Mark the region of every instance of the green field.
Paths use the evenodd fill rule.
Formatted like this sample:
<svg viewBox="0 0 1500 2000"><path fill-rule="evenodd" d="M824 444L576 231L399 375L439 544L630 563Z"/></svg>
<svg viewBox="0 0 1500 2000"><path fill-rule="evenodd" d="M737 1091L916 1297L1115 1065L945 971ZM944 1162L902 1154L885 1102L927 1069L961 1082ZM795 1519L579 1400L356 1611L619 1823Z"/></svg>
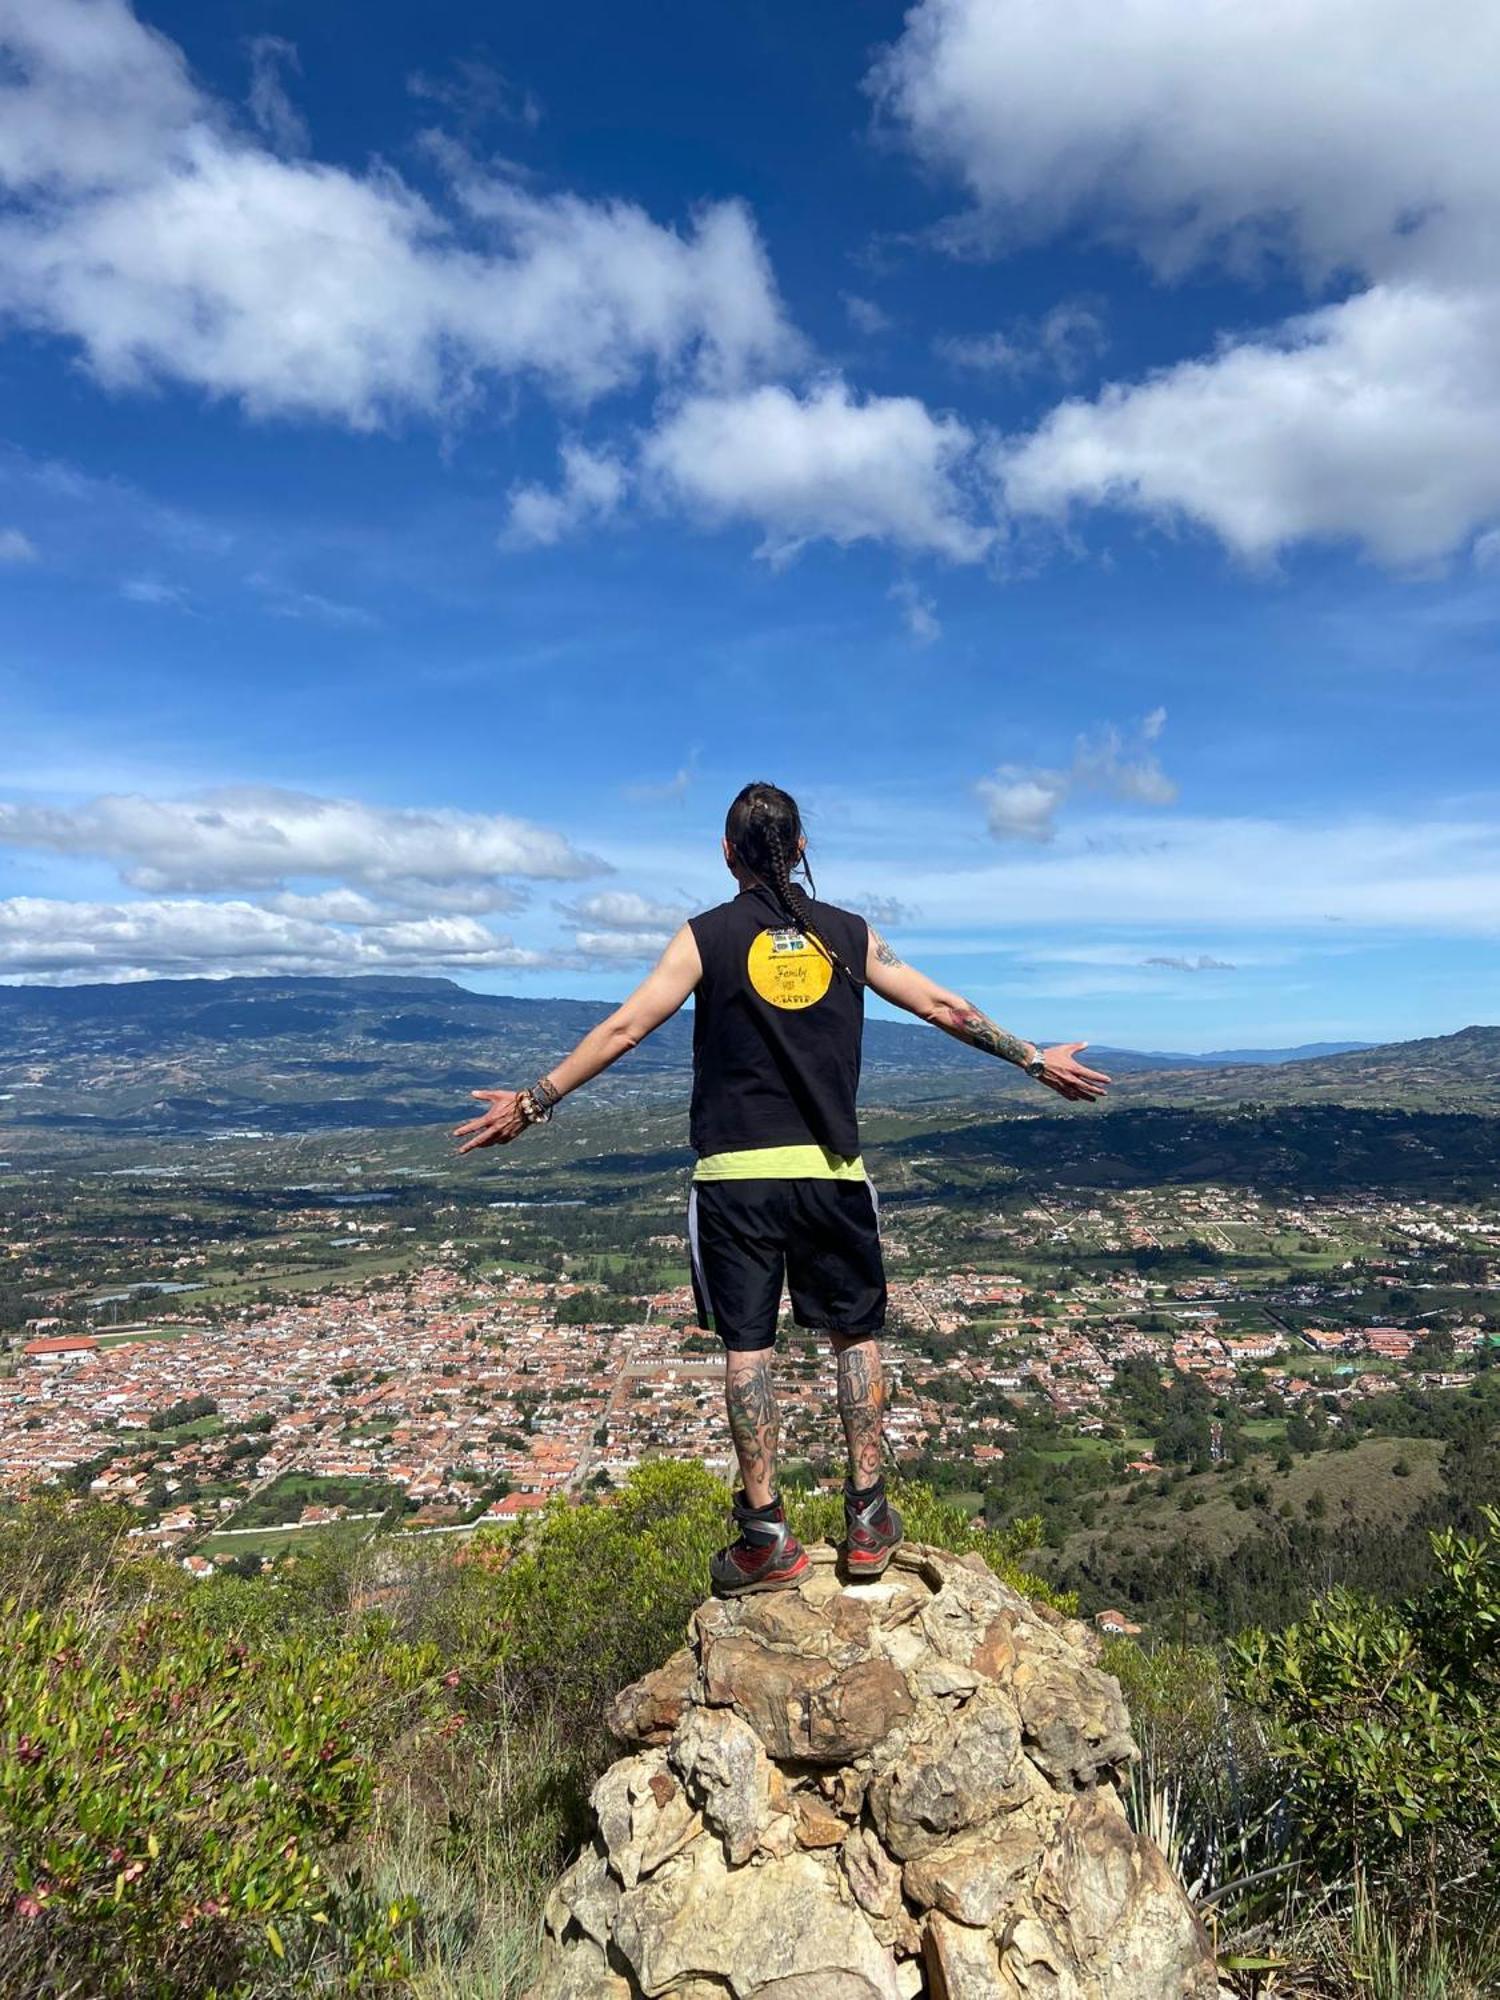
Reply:
<svg viewBox="0 0 1500 2000"><path fill-rule="evenodd" d="M195 1304L232 1305L252 1301L264 1290L272 1293L316 1290L332 1285L352 1285L368 1278L401 1274L428 1258L428 1251L415 1244L399 1253L383 1256L373 1254L336 1265L296 1270L282 1275L264 1274L245 1276L230 1272L221 1277L210 1277L202 1290L193 1293Z"/></svg>
<svg viewBox="0 0 1500 2000"><path fill-rule="evenodd" d="M250 1498L242 1509L224 1525L228 1528L268 1528L296 1525L294 1517L307 1505L343 1505L353 1513L380 1512L403 1497L401 1489L372 1479L353 1477L323 1477L307 1473L287 1472Z"/></svg>
<svg viewBox="0 0 1500 2000"><path fill-rule="evenodd" d="M210 1559L221 1553L234 1555L250 1553L266 1556L274 1556L319 1537L326 1537L339 1531L352 1537L366 1533L376 1524L336 1522L303 1526L295 1524L280 1527L265 1527L233 1533L215 1531L194 1545L194 1552Z"/></svg>
<svg viewBox="0 0 1500 2000"><path fill-rule="evenodd" d="M1185 1480L1165 1497L1155 1495L1151 1475L1138 1475L1105 1493L1097 1525L1070 1536L1063 1551L1066 1558L1078 1557L1113 1534L1122 1535L1149 1554L1185 1541L1216 1555L1226 1553L1251 1534L1264 1528L1285 1502L1299 1518L1314 1493L1321 1493L1330 1522L1346 1515L1365 1523L1385 1523L1395 1530L1438 1489L1442 1448L1436 1441L1382 1437L1365 1439L1349 1450L1322 1451L1297 1459L1288 1473L1281 1474L1264 1458L1239 1469L1228 1465ZM1230 1494L1235 1487L1259 1482L1269 1489L1269 1508L1238 1506ZM1184 1512L1178 1502L1184 1494L1205 1495L1202 1504ZM1409 1470L1406 1477L1397 1476L1392 1468L1403 1460ZM1126 1504L1133 1487L1138 1499Z"/></svg>
<svg viewBox="0 0 1500 2000"><path fill-rule="evenodd" d="M1286 1429L1286 1420L1282 1418L1267 1417L1248 1420L1242 1425L1243 1433L1247 1439L1262 1445L1276 1444L1284 1440Z"/></svg>
<svg viewBox="0 0 1500 2000"><path fill-rule="evenodd" d="M103 1331L97 1335L100 1349L111 1348L138 1342L175 1341L192 1335L197 1330L192 1328L162 1326L145 1328L118 1333Z"/></svg>

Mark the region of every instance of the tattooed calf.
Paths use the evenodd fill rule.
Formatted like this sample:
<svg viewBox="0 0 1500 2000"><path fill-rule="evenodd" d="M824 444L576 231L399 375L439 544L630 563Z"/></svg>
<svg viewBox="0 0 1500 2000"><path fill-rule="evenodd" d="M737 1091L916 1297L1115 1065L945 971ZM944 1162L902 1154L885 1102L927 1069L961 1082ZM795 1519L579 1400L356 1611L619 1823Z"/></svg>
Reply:
<svg viewBox="0 0 1500 2000"><path fill-rule="evenodd" d="M763 1486L768 1496L775 1491L778 1419L772 1381L772 1348L761 1351L731 1353L727 1359L726 1397L729 1423L746 1493L754 1501L755 1491Z"/></svg>
<svg viewBox="0 0 1500 2000"><path fill-rule="evenodd" d="M856 1487L865 1488L873 1485L880 1475L884 1397L884 1378L877 1342L869 1339L840 1346L837 1353L837 1399L849 1453L851 1477Z"/></svg>

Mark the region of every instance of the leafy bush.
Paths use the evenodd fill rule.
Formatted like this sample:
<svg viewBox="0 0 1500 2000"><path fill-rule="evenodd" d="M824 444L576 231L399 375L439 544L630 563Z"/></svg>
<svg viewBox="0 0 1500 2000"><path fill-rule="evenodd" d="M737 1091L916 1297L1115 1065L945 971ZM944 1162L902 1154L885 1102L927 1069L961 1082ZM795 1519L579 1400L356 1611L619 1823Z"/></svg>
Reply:
<svg viewBox="0 0 1500 2000"><path fill-rule="evenodd" d="M250 1646L205 1624L193 1607L167 1603L111 1626L76 1609L5 1608L10 1638L0 1662L0 1964L8 1989L132 1995L264 1992L294 1954L316 1953L319 1925L335 1934L346 1988L361 1991L401 1968L398 1933L414 1913L399 1905L377 1912L355 1882L336 1884L325 1860L368 1816L375 1773L373 1754L419 1707L436 1662L432 1653L373 1641L319 1650L294 1631Z"/></svg>
<svg viewBox="0 0 1500 2000"><path fill-rule="evenodd" d="M118 1562L132 1518L125 1508L91 1501L79 1502L47 1494L0 1509L0 1598L25 1608L99 1599L138 1598L145 1590L187 1586L181 1575Z"/></svg>
<svg viewBox="0 0 1500 2000"><path fill-rule="evenodd" d="M259 1576L189 1580L177 1566L126 1553L127 1513L86 1503L32 1502L0 1515L0 1593L11 1641L0 1665L0 1992L159 2000L279 2000L296 1993L418 1991L431 2000L509 2000L525 1986L542 1898L573 1850L591 1783L615 1751L601 1720L613 1692L669 1655L708 1588L707 1558L730 1534L728 1488L695 1465L646 1465L609 1502L557 1503L511 1529L478 1532L467 1544L326 1532ZM1017 1566L1037 1524L990 1532L918 1484L892 1486L912 1538L981 1554L1020 1588L1059 1600ZM802 1493L789 1498L795 1529L807 1540L843 1530L838 1498Z"/></svg>
<svg viewBox="0 0 1500 2000"><path fill-rule="evenodd" d="M709 1555L729 1537L729 1489L697 1465L659 1461L636 1470L611 1502L554 1503L521 1529L478 1537L454 1600L441 1606L441 1623L476 1701L486 1706L544 1696L576 1726L587 1731L619 1687L649 1670L683 1642L690 1614L707 1593ZM932 1542L958 1553L977 1551L1019 1589L1073 1607L1019 1567L1017 1556L1037 1540L1037 1523L1026 1521L1004 1533L973 1526L967 1512L920 1487L895 1481L891 1489L912 1540ZM788 1494L788 1512L795 1531L806 1541L842 1535L842 1506L837 1496Z"/></svg>
<svg viewBox="0 0 1500 2000"><path fill-rule="evenodd" d="M1489 1900L1500 1884L1500 1512L1488 1507L1480 1536L1445 1531L1432 1537L1439 1581L1421 1597L1390 1606L1338 1588L1319 1601L1305 1619L1274 1635L1253 1631L1231 1647L1232 1679L1241 1698L1267 1720L1273 1748L1288 1772L1290 1798L1312 1868L1325 1883L1357 1872L1389 1884L1402 1877L1411 1884L1415 1911L1451 1908L1453 1884L1467 1882L1476 1896Z"/></svg>
<svg viewBox="0 0 1500 2000"><path fill-rule="evenodd" d="M726 1489L698 1466L664 1461L643 1467L627 1481L615 1502L554 1503L520 1529L479 1534L451 1603L441 1606L448 1641L474 1702L487 1710L547 1700L580 1728L597 1721L616 1689L652 1667L681 1643L689 1614L706 1593L708 1556L725 1538Z"/></svg>

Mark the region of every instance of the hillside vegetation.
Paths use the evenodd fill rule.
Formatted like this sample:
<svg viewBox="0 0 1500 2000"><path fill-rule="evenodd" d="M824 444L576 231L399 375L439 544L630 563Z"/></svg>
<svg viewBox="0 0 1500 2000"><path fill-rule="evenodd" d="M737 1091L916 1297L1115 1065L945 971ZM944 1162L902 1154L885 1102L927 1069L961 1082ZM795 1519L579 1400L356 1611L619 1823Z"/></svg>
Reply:
<svg viewBox="0 0 1500 2000"><path fill-rule="evenodd" d="M1117 1096L1122 1100L1198 1106L1244 1103L1399 1107L1432 1111L1500 1111L1500 1026L1472 1026L1449 1035L1417 1039L1274 1066L1232 1064L1193 1071L1162 1070L1123 1079Z"/></svg>
<svg viewBox="0 0 1500 2000"><path fill-rule="evenodd" d="M0 1662L0 1991L173 2000L389 1992L453 2000L514 2000L530 1975L541 1896L580 1840L588 1785L612 1754L601 1720L611 1693L675 1648L723 1526L726 1490L695 1467L658 1464L636 1474L614 1504L556 1505L526 1530L480 1535L460 1553L387 1537L362 1547L331 1542L262 1576L191 1582L178 1569L122 1553L121 1522L105 1509L35 1499L0 1519L0 1586L12 1641ZM1492 1724L1500 1689L1500 1516L1490 1511L1474 1536L1439 1536L1434 1584L1407 1604L1384 1607L1338 1591L1281 1635L1247 1635L1223 1664L1204 1650L1116 1651L1146 1751L1133 1806L1216 1916L1227 1965L1248 1995L1295 1958L1310 1993L1477 1995L1484 1912L1500 1887L1500 1754ZM978 1554L1022 1587L1046 1588L1017 1569L1036 1524L987 1535L921 1487L897 1492L915 1538ZM1395 1937L1398 1971L1449 1964L1449 1984L1373 1987L1365 1974ZM809 1540L833 1528L837 1501L807 1497L796 1506L797 1529Z"/></svg>
<svg viewBox="0 0 1500 2000"><path fill-rule="evenodd" d="M531 1962L541 1898L582 1832L588 1787L613 1754L602 1720L612 1694L670 1654L705 1589L708 1554L723 1538L728 1491L696 1467L659 1463L636 1474L614 1504L556 1505L525 1532L486 1531L462 1550L388 1537L362 1547L335 1538L252 1579L219 1575L198 1585L173 1565L125 1554L126 1518L102 1507L37 1498L0 1516L0 1599L10 1638L0 1664L0 1992L149 2000L277 2000L292 1993L401 1991L466 2000L501 2000L520 1991ZM1048 1589L1017 1566L1034 1526L1001 1535L974 1529L961 1511L909 1486L898 1495L916 1537L984 1558L1021 1588ZM838 1501L807 1497L795 1516L809 1541L834 1528Z"/></svg>
<svg viewBox="0 0 1500 2000"><path fill-rule="evenodd" d="M600 1003L474 993L446 979L371 977L153 980L134 984L0 989L0 1082L7 1125L114 1135L220 1132L249 1127L273 1134L444 1123L476 1081L529 1078L548 1065L609 1011ZM1248 1102L1500 1111L1500 1029L1476 1027L1455 1035L1328 1056L1287 1051L1300 1059L1228 1062L1097 1047L1092 1056L1117 1078L1116 1102L1218 1107ZM1013 1070L914 1023L872 1017L866 1024L864 1075L867 1101L891 1104L969 1103L984 1107L1036 1109L1039 1093ZM689 1086L691 1018L686 1012L669 1022L590 1092L596 1104L682 1106Z"/></svg>

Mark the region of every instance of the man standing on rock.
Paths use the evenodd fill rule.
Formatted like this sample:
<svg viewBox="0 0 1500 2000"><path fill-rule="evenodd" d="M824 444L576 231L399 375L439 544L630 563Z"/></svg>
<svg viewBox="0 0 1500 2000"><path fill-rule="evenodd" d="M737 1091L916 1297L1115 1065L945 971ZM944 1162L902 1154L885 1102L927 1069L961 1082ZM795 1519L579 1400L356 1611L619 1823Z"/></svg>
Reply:
<svg viewBox="0 0 1500 2000"><path fill-rule="evenodd" d="M732 1504L737 1538L711 1560L712 1586L727 1596L791 1586L809 1566L775 1491L778 1424L771 1365L784 1283L798 1325L828 1334L836 1357L838 1405L848 1450L843 1560L851 1581L882 1575L901 1539L901 1521L887 1500L882 1472L883 1375L878 1341L887 1309L876 1197L860 1157L856 1107L865 988L976 1048L1015 1064L1068 1100L1096 1100L1110 1079L1077 1063L1081 1042L1042 1050L1005 1032L966 1000L903 963L864 918L816 899L790 878L799 867L812 883L799 809L786 791L760 782L743 788L727 814L722 855L739 888L735 898L688 920L638 989L530 1089L475 1091L488 1109L455 1130L463 1152L508 1142L547 1117L561 1098L607 1069L694 997L694 1077L689 1136L697 1158L687 1220L699 1323L724 1341L728 1417L742 1482Z"/></svg>

